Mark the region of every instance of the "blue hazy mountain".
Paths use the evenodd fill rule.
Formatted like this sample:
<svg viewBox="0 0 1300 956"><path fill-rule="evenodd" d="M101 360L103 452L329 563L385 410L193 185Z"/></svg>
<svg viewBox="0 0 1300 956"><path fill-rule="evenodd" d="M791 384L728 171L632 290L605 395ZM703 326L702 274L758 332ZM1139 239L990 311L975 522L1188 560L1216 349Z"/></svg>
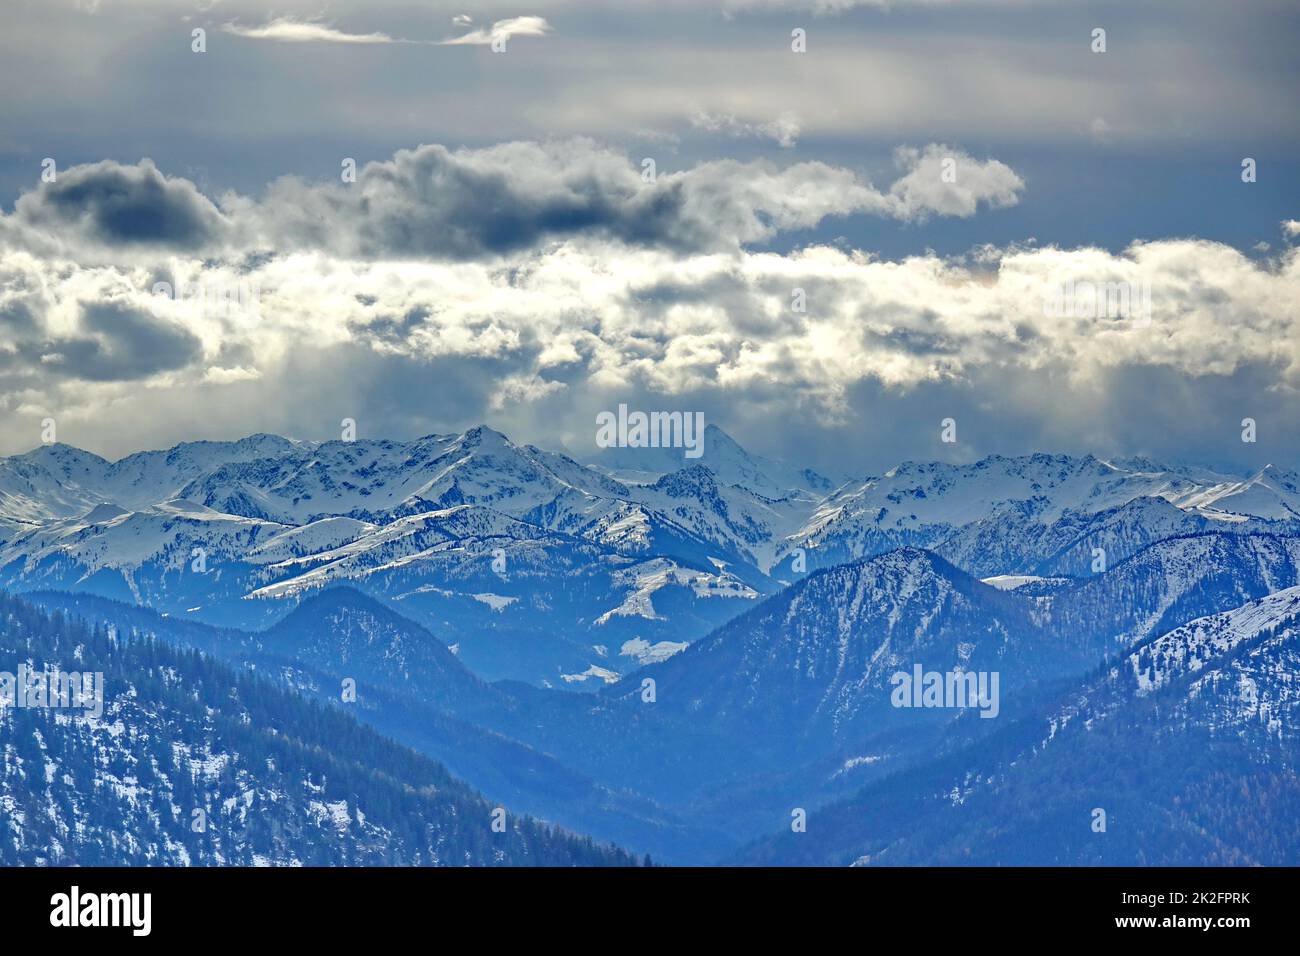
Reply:
<svg viewBox="0 0 1300 956"><path fill-rule="evenodd" d="M625 865L634 861L625 854L517 815L501 816L500 832L493 829L494 806L435 762L374 732L336 708L322 707L245 670L236 670L207 656L41 611L20 601L0 595L0 653L6 661L26 661L104 675L103 709L98 715L29 706L0 708L0 863L7 865L289 865L394 864L417 865Z"/></svg>
<svg viewBox="0 0 1300 956"><path fill-rule="evenodd" d="M493 798L665 860L710 862L739 842L757 836L794 806L815 807L996 736L1007 724L1038 713L1104 659L1147 640L1131 621L1158 621L1182 600L1190 612L1212 602L1234 607L1245 593L1268 593L1270 566L1283 575L1295 541L1268 537L1206 535L1165 541L1095 578L1060 582L1046 597L1030 584L1010 590L980 582L931 553L907 549L811 575L664 662L647 667L593 698L509 682L481 682L427 630L350 588L328 590L305 602L281 623L261 633L222 631L83 597L40 594L40 599L101 620L115 620L180 643L226 654L324 700L336 699L341 678L352 675L361 687L355 715L442 762ZM997 671L1000 681L999 715L989 721L970 711L892 707L889 677L918 663L933 670ZM645 679L656 682L654 703L641 699Z"/></svg>
<svg viewBox="0 0 1300 956"><path fill-rule="evenodd" d="M608 786L509 734L547 714L570 716L582 713L582 695L536 690L519 683L481 681L424 628L349 587L335 587L308 598L286 618L265 632L246 632L158 616L156 612L89 595L43 592L24 596L35 605L180 648L193 649L245 671L253 671L293 693L332 708L340 708L389 737L438 761L498 804L659 857L665 855L692 862L710 862L734 845L734 840L692 824L631 789ZM340 694L345 680L355 681L355 700L344 705Z"/></svg>
<svg viewBox="0 0 1300 956"><path fill-rule="evenodd" d="M739 862L808 865L1296 865L1300 860L1300 693L1294 677L1300 668L1300 585L1231 610L1191 621L1118 657L1034 715L1017 720L979 744L875 783L850 798L812 813L804 833L789 832L755 843L736 858Z"/></svg>

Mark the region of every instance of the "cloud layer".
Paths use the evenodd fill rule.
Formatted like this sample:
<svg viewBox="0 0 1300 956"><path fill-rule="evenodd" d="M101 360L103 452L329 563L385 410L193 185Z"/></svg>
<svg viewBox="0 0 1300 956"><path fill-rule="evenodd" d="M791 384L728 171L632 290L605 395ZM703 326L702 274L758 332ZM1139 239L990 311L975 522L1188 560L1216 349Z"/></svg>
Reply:
<svg viewBox="0 0 1300 956"><path fill-rule="evenodd" d="M442 45L488 45L496 41L499 46L515 36L541 37L551 32L552 28L545 18L537 16L519 16L496 21L491 26L471 30L463 35L442 41ZM463 21L457 25L470 25Z"/></svg>
<svg viewBox="0 0 1300 956"><path fill-rule="evenodd" d="M283 42L319 42L357 44L381 44L404 42L379 32L360 34L339 30L328 24L285 17L271 20L262 26L251 27L232 22L224 24L222 28L227 33L249 39Z"/></svg>
<svg viewBox="0 0 1300 956"><path fill-rule="evenodd" d="M1297 426L1296 390L1300 385L1300 260L1285 236L1275 257L1256 261L1223 244L1187 238L1135 243L1121 253L1020 244L946 258L930 253L893 261L817 243L782 255L764 243L835 217L869 216L892 229L930 217L964 217L1019 201L1025 184L1009 166L938 145L897 150L893 183L878 189L860 173L826 164L712 161L647 177L636 159L583 140L456 150L427 145L360 168L355 184L277 180L260 196L205 196L191 181L166 176L151 163L82 165L24 196L0 223L0 395L10 421L61 420L65 438L112 453L192 435L273 430L326 435L340 416L356 417L373 434L408 434L488 420L533 437L589 445L594 413L621 400L696 410L771 450L845 455L845 434L868 435L876 453L936 457L931 426L946 414L971 423L963 453L1070 444L1104 452L1196 451L1212 417L1224 434L1221 457L1232 457L1230 424L1249 414L1269 423L1266 435ZM1132 309L1050 308L1062 289L1134 289ZM1145 386L1181 392L1124 414ZM35 425L10 431L9 452L35 444ZM1149 291L1150 313L1138 314L1142 289Z"/></svg>
<svg viewBox="0 0 1300 956"><path fill-rule="evenodd" d="M549 241L583 237L681 251L732 249L772 238L782 231L813 228L829 217L865 214L914 222L932 215L969 217L981 204L995 208L1016 204L1024 183L1010 168L995 160L980 161L940 145L897 151L900 177L883 192L850 170L812 161L781 166L765 161L713 160L679 171L662 171L584 139L552 143L514 142L483 149L451 150L436 144L398 152L391 160L363 165L353 182L310 184L292 177L275 181L259 201L228 194L218 207L187 180L166 177L148 159L133 167L107 162L74 168L20 198L9 225L27 233L36 248L99 246L92 253L120 245L215 251L267 247L280 252L311 250L358 258L402 257L468 259L516 252ZM952 182L944 181L941 163L951 162Z"/></svg>

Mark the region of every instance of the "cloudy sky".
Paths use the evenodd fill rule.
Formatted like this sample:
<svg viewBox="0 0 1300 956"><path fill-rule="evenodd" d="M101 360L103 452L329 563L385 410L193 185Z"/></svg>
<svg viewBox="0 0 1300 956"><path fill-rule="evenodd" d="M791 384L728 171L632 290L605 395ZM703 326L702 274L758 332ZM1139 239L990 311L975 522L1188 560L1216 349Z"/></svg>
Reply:
<svg viewBox="0 0 1300 956"><path fill-rule="evenodd" d="M600 409L699 410L755 451L840 471L873 472L907 458L959 460L1040 450L1150 456L1239 468L1300 463L1300 116L1295 106L1300 7L1284 0L1069 3L1050 0L729 0L295 3L25 0L7 4L0 61L0 454L31 449L52 417L60 440L110 456L185 440L273 432L311 439L338 437L341 419L355 418L360 436L407 438L486 422L518 439L589 453ZM1149 311L1053 307L1064 290L1111 285L1149 296ZM940 420L956 419L958 443L940 442ZM1257 420L1257 443L1241 442L1241 420Z"/></svg>

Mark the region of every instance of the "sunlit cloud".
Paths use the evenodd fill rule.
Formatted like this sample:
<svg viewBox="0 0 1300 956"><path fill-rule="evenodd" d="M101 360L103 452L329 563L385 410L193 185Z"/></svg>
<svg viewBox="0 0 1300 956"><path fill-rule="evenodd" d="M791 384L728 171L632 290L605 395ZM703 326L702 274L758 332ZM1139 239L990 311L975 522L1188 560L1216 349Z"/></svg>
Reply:
<svg viewBox="0 0 1300 956"><path fill-rule="evenodd" d="M515 36L541 37L552 32L552 27L545 18L538 16L520 16L496 21L491 26L472 30L460 36L440 41L444 45L488 45L494 42L503 42ZM468 24L458 23L463 26Z"/></svg>
<svg viewBox="0 0 1300 956"><path fill-rule="evenodd" d="M272 20L261 26L249 27L233 22L225 23L222 28L226 32L243 38L283 42L308 43L381 44L413 42L397 39L380 32L362 34L350 33L339 30L328 24L284 17Z"/></svg>

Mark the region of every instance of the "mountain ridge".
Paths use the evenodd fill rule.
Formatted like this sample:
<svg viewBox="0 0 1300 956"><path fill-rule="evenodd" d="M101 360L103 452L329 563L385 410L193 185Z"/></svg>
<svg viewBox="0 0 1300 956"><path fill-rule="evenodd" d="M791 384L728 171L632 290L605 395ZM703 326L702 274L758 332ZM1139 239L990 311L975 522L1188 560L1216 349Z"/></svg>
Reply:
<svg viewBox="0 0 1300 956"><path fill-rule="evenodd" d="M850 480L752 455L711 423L700 460L685 460L668 449L609 449L603 465L521 444L486 426L411 440L300 441L262 433L227 442L187 442L110 461L61 444L0 460L0 588L85 590L217 624L258 629L277 619L317 587L344 582L402 606L405 614L440 634L488 679L509 678L582 691L632 672L652 647L661 655L692 642L762 598L814 571L910 546L932 551L979 579L999 575L1084 576L1094 572L1099 552L1112 565L1162 539L1203 532L1300 534L1300 478L1272 466L1243 477L1149 461L1062 455L988 456L969 465L906 461L879 476ZM633 476L610 465L643 465Z"/></svg>

